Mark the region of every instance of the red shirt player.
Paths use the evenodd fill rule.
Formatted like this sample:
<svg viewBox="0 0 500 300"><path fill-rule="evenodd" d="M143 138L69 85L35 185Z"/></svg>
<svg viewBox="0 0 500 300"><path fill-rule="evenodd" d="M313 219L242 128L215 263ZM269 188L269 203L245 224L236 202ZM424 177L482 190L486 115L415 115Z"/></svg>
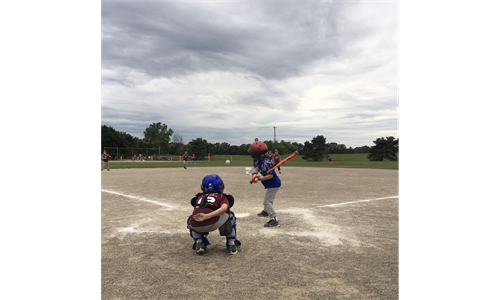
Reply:
<svg viewBox="0 0 500 300"><path fill-rule="evenodd" d="M276 165L281 161L281 157L278 153L278 149L275 149L275 153L272 159L274 164L275 165ZM280 166L277 167L279 168L277 168L279 172L280 175L281 173Z"/></svg>
<svg viewBox="0 0 500 300"><path fill-rule="evenodd" d="M188 153L186 150L183 157L184 163L183 161L184 166L183 164L184 169L187 169L187 163L189 156L188 157Z"/></svg>

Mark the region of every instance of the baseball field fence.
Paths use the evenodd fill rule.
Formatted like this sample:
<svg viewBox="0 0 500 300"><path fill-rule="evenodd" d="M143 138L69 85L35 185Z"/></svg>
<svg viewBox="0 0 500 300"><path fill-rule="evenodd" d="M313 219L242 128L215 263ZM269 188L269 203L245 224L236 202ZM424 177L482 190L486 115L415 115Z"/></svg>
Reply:
<svg viewBox="0 0 500 300"><path fill-rule="evenodd" d="M104 147L104 149L107 153L109 155L119 160L121 156L124 159L131 159L134 155L139 156L139 154L147 158L148 157L153 155L160 156L161 156L161 148L145 148L127 147L123 148L119 147Z"/></svg>

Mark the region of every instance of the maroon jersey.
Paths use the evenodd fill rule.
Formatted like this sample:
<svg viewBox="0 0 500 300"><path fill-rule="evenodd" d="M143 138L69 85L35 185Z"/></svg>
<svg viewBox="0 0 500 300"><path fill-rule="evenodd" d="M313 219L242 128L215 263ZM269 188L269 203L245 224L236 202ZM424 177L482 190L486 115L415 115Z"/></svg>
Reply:
<svg viewBox="0 0 500 300"><path fill-rule="evenodd" d="M223 205L221 204L226 204L229 210L230 205L228 200L225 196L220 193L213 193L207 195L207 199L208 203L218 209ZM215 210L207 207L202 209L199 205L203 200L203 195L200 195L196 201L196 205L194 209L192 214L193 216L199 213L209 214ZM202 222L198 222L191 217L190 222L192 227L198 227L210 225L216 223L219 219L219 215L210 219L206 220Z"/></svg>
<svg viewBox="0 0 500 300"><path fill-rule="evenodd" d="M281 158L279 154L275 154L274 157L274 164L278 164L280 162L280 158Z"/></svg>
<svg viewBox="0 0 500 300"><path fill-rule="evenodd" d="M268 157L272 162L273 158L272 154L269 154Z"/></svg>
<svg viewBox="0 0 500 300"><path fill-rule="evenodd" d="M188 161L188 155L184 155L183 158L184 161Z"/></svg>
<svg viewBox="0 0 500 300"><path fill-rule="evenodd" d="M106 154L107 155L103 155L102 158L103 162L108 162L108 155Z"/></svg>

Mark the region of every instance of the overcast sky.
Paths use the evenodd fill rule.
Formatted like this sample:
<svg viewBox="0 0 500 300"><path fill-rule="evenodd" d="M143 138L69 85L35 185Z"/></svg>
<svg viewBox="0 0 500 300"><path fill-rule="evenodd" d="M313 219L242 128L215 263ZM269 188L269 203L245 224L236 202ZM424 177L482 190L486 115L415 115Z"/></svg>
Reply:
<svg viewBox="0 0 500 300"><path fill-rule="evenodd" d="M185 143L200 137L211 143L226 142L235 145L250 143L257 137L261 140L273 140L275 126L277 140L305 143L320 134L328 141L344 144L348 147L371 146L377 137L398 136L397 1L301 2L226 1L222 2L199 1L195 2L118 2L102 1L101 37L102 84L101 123L143 139L143 130L155 122L161 122L183 137Z"/></svg>

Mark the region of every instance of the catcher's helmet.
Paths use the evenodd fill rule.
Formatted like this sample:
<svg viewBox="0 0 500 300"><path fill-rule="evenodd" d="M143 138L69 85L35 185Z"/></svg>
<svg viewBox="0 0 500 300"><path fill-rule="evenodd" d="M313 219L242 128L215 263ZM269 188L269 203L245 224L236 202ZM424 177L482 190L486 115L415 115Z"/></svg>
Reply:
<svg viewBox="0 0 500 300"><path fill-rule="evenodd" d="M257 141L253 143L250 148L249 151L252 157L257 160L266 156L267 152L267 146L265 143L258 141Z"/></svg>
<svg viewBox="0 0 500 300"><path fill-rule="evenodd" d="M223 181L219 176L215 174L211 174L204 177L202 181L201 188L204 193L217 192L223 193L224 189L224 185Z"/></svg>

